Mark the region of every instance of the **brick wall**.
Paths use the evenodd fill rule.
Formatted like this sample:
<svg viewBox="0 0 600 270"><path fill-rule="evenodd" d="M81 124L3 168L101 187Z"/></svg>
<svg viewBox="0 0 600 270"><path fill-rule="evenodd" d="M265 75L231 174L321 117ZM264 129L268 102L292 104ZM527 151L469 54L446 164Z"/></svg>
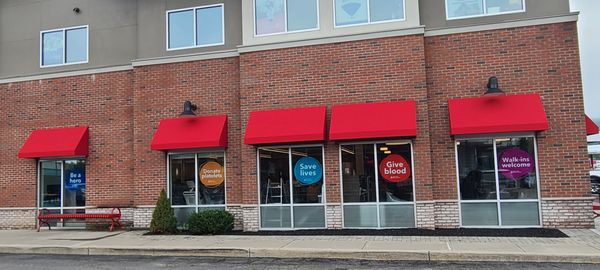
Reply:
<svg viewBox="0 0 600 270"><path fill-rule="evenodd" d="M431 171L427 109L427 93L425 84L423 35L406 36L358 41L245 53L240 56L240 86L242 129L246 128L249 112L259 110L327 105L329 123L330 105L340 104L404 100L411 99L417 101L418 135L414 145L415 172L417 199L431 199ZM327 141L325 148L326 197L329 203L340 203L339 154L338 144ZM242 145L242 186L244 191L243 204L257 204L256 150L254 146Z"/></svg>
<svg viewBox="0 0 600 270"><path fill-rule="evenodd" d="M107 204L132 205L133 177L132 151L133 146L132 103L132 72L114 72L100 74L4 84L0 84L0 137L4 139L0 145L0 207L35 207L37 182L36 161L31 159L18 159L17 153L31 132L36 129L83 125L88 125L90 134L90 155L87 160L86 175L87 205L92 206Z"/></svg>
<svg viewBox="0 0 600 270"><path fill-rule="evenodd" d="M150 143L160 120L164 118L178 117L182 110L184 101L189 100L198 106L197 115L215 115L228 114L228 136L229 146L226 153L226 170L227 174L226 187L227 203L239 203L241 190L239 168L241 137L239 111L239 66L237 57L209 60L139 67L134 70L134 112L133 117L134 123L135 189L134 196L136 205L154 205L162 188L166 189L166 156L164 152L150 150Z"/></svg>
<svg viewBox="0 0 600 270"><path fill-rule="evenodd" d="M495 76L499 78L500 86L507 94L536 93L541 94L550 125L548 130L538 134L538 155L542 197L582 197L589 196L590 186L589 180L582 91L576 22L564 23L430 37L425 38L431 135L434 183L434 195L436 200L457 199L457 187L453 138L449 134L449 126L447 100L451 98L474 97L483 95L488 77Z"/></svg>

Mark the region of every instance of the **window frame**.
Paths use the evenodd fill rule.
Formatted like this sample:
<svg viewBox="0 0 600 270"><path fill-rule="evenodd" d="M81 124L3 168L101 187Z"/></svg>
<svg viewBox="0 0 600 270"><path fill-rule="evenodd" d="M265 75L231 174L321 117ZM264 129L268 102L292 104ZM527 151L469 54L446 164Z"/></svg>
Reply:
<svg viewBox="0 0 600 270"><path fill-rule="evenodd" d="M502 15L519 13L523 13L527 11L526 6L526 0L520 0L522 3L523 9L521 10L493 13L491 14L487 12L487 1L489 0L481 0L483 3L483 14L452 17L449 16L448 1L450 0L444 0L445 4L445 8L446 20L450 21L452 20L456 20L474 18Z"/></svg>
<svg viewBox="0 0 600 270"><path fill-rule="evenodd" d="M166 25L165 31L166 37L165 39L166 51L173 51L189 49L198 48L217 46L221 46L225 44L225 10L224 3L213 4L200 6L190 7L165 11L165 27ZM221 7L221 22L222 28L222 42L218 43L205 44L201 45L197 45L198 42L197 37L197 10L202 9L212 8L213 7ZM195 45L191 46L172 48L169 47L169 38L170 34L169 29L169 14L178 12L187 11L191 10L193 14L193 34L194 44Z"/></svg>
<svg viewBox="0 0 600 270"><path fill-rule="evenodd" d="M194 167L195 173L194 171L195 194L195 205L172 205L172 209L173 208L187 208L194 209L195 213L198 213L200 209L205 208L223 208L227 211L227 154L225 149L205 149L207 150L189 151L171 151L167 152L166 159L166 187L167 197L172 204L172 198L171 194L172 184L170 172L171 172L170 163L172 155L194 155ZM223 181L224 189L224 197L223 204L198 204L199 194L200 193L199 184L200 180L198 174L198 155L205 153L223 153L223 167L224 183Z"/></svg>
<svg viewBox="0 0 600 270"><path fill-rule="evenodd" d="M341 213L342 219L342 228L347 229L398 229L413 228L411 227L382 227L381 224L380 206L384 205L413 205L414 219L415 228L418 228L418 222L416 206L417 203L416 198L416 182L414 166L414 146L412 140L383 140L379 141L366 141L346 142L338 144L339 150L338 149L340 189L340 202L342 209ZM405 144L410 145L411 153L411 170L412 192L413 201L409 202L380 202L379 197L379 174L378 172L379 160L377 156L377 144L386 144L384 143ZM374 164L375 168L376 198L376 202L360 202L348 203L344 202L343 171L342 146L351 145L367 145L368 143L374 147ZM360 205L374 205L377 209L377 227L352 227L346 226L344 217L345 213L344 208L345 205L355 206Z"/></svg>
<svg viewBox="0 0 600 270"><path fill-rule="evenodd" d="M37 172L36 195L36 208L38 211L42 209L47 209L51 211L56 210L60 211L60 214L64 214L64 210L84 210L88 208L87 203L87 166L88 162L86 158L80 157L74 157L70 158L49 159L49 158L37 160ZM81 206L64 206L64 178L65 162L68 161L85 161L86 175L86 193L85 204L87 205ZM60 162L61 166L60 168L61 172L60 181L60 207L44 207L42 203L41 189L42 173L42 162ZM67 222L66 220L58 220L57 223L57 227L64 227Z"/></svg>
<svg viewBox="0 0 600 270"><path fill-rule="evenodd" d="M320 30L320 0L316 0L317 14L316 13L317 20L317 24L315 28L305 29L300 30L288 31L288 25L287 0L283 0L284 2L284 24L285 22L284 28L285 28L283 32L272 33L264 34L258 34L257 28L256 17L256 0L252 0L253 18L253 37L260 37L280 35L288 34L292 34L305 32L318 31Z"/></svg>
<svg viewBox="0 0 600 270"><path fill-rule="evenodd" d="M375 25L385 23L401 22L405 22L407 20L406 15L407 15L406 8L406 1L410 1L408 0L402 0L403 2L403 19L397 19L380 21L372 22L371 20L370 5L370 1L372 0L366 0L367 4L367 22L365 23L350 24L344 25L337 25L336 2L339 0L333 0L333 23L334 29L339 28L353 27L356 26Z"/></svg>
<svg viewBox="0 0 600 270"><path fill-rule="evenodd" d="M477 135L455 136L454 140L455 158L455 167L457 190L457 197L459 217L459 227L464 228L539 228L543 227L541 199L541 184L539 170L539 161L537 141L537 137L535 133L505 133L501 134ZM507 138L533 138L535 161L537 199L500 199L499 192L500 185L498 167L498 157L496 141L498 139L504 139ZM496 199L484 200L461 200L460 173L458 159L458 143L465 140L492 140L494 159L496 194ZM538 215L539 225L502 225L502 215L501 204L504 203L512 203L525 202L531 203L536 202L538 205ZM477 225L473 226L469 225L463 225L462 214L462 203L495 203L497 208L498 225Z"/></svg>
<svg viewBox="0 0 600 270"><path fill-rule="evenodd" d="M39 62L40 68L46 68L64 66L89 63L89 51L90 46L89 39L89 25L82 25L76 26L63 28L59 28L47 30L40 31L40 41ZM66 42L67 44L66 36L66 32L70 30L74 30L77 29L86 29L86 42L87 46L86 51L86 61L70 62L66 62L67 54L67 49ZM43 60L44 52L44 42L43 37L45 33L57 32L61 30L62 34L63 52L62 63L56 64L44 65Z"/></svg>
<svg viewBox="0 0 600 270"><path fill-rule="evenodd" d="M328 228L327 211L326 186L325 149L324 144L310 144L306 145L278 145L264 146L256 148L256 156L257 160L256 167L257 184L258 216L258 226L259 230L268 231L280 231L303 230L324 229ZM321 203L294 203L293 179L292 148L308 148L311 147L320 147L323 159L322 170L323 174L322 179ZM277 203L267 204L261 203L261 193L260 186L261 188L260 167L260 149L269 149L270 148L288 148L288 160L290 172L289 184L290 188L289 194L290 198L290 203L286 204L282 203ZM308 207L322 206L324 210L324 227L306 227L298 228L294 227L294 206L303 207L303 206ZM280 228L269 227L264 229L262 225L261 207L280 207L283 206L290 206L290 220L291 222L290 227Z"/></svg>

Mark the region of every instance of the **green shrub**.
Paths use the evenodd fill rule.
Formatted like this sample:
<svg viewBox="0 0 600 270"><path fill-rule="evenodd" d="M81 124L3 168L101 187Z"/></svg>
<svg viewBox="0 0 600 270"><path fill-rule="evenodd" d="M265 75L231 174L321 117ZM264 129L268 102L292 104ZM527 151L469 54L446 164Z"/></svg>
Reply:
<svg viewBox="0 0 600 270"><path fill-rule="evenodd" d="M174 210L172 209L171 204L168 198L164 189L161 192L154 210L150 227L150 233L161 234L173 234L177 232L177 221L174 214Z"/></svg>
<svg viewBox="0 0 600 270"><path fill-rule="evenodd" d="M187 225L190 234L198 235L211 234L211 235L220 234L228 232L232 230L234 225L234 219L233 215L228 212L224 210L209 210L196 213L190 214Z"/></svg>

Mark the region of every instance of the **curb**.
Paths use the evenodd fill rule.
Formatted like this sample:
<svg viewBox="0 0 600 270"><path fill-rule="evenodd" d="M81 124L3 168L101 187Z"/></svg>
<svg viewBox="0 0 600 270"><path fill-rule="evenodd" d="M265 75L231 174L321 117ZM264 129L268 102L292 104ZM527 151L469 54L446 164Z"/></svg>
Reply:
<svg viewBox="0 0 600 270"><path fill-rule="evenodd" d="M223 257L256 258L303 259L342 259L384 261L430 261L441 262L445 261L462 262L531 262L538 263L542 262L555 263L600 264L600 255L558 255L536 254L502 253L464 253L429 251L356 251L317 250L267 249L225 248L212 249L194 248L187 249L177 248L170 249L144 248L88 247L22 247L0 246L0 253L13 254L45 254L105 256L169 256L192 257Z"/></svg>

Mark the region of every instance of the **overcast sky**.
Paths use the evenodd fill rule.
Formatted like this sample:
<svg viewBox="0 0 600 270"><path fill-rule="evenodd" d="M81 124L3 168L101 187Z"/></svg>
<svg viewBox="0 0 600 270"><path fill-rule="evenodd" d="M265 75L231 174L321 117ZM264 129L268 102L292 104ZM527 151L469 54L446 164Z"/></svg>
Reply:
<svg viewBox="0 0 600 270"><path fill-rule="evenodd" d="M586 113L598 124L600 124L600 32L600 0L570 0L571 4L571 10L580 12L578 24L581 64L583 80L584 100Z"/></svg>

